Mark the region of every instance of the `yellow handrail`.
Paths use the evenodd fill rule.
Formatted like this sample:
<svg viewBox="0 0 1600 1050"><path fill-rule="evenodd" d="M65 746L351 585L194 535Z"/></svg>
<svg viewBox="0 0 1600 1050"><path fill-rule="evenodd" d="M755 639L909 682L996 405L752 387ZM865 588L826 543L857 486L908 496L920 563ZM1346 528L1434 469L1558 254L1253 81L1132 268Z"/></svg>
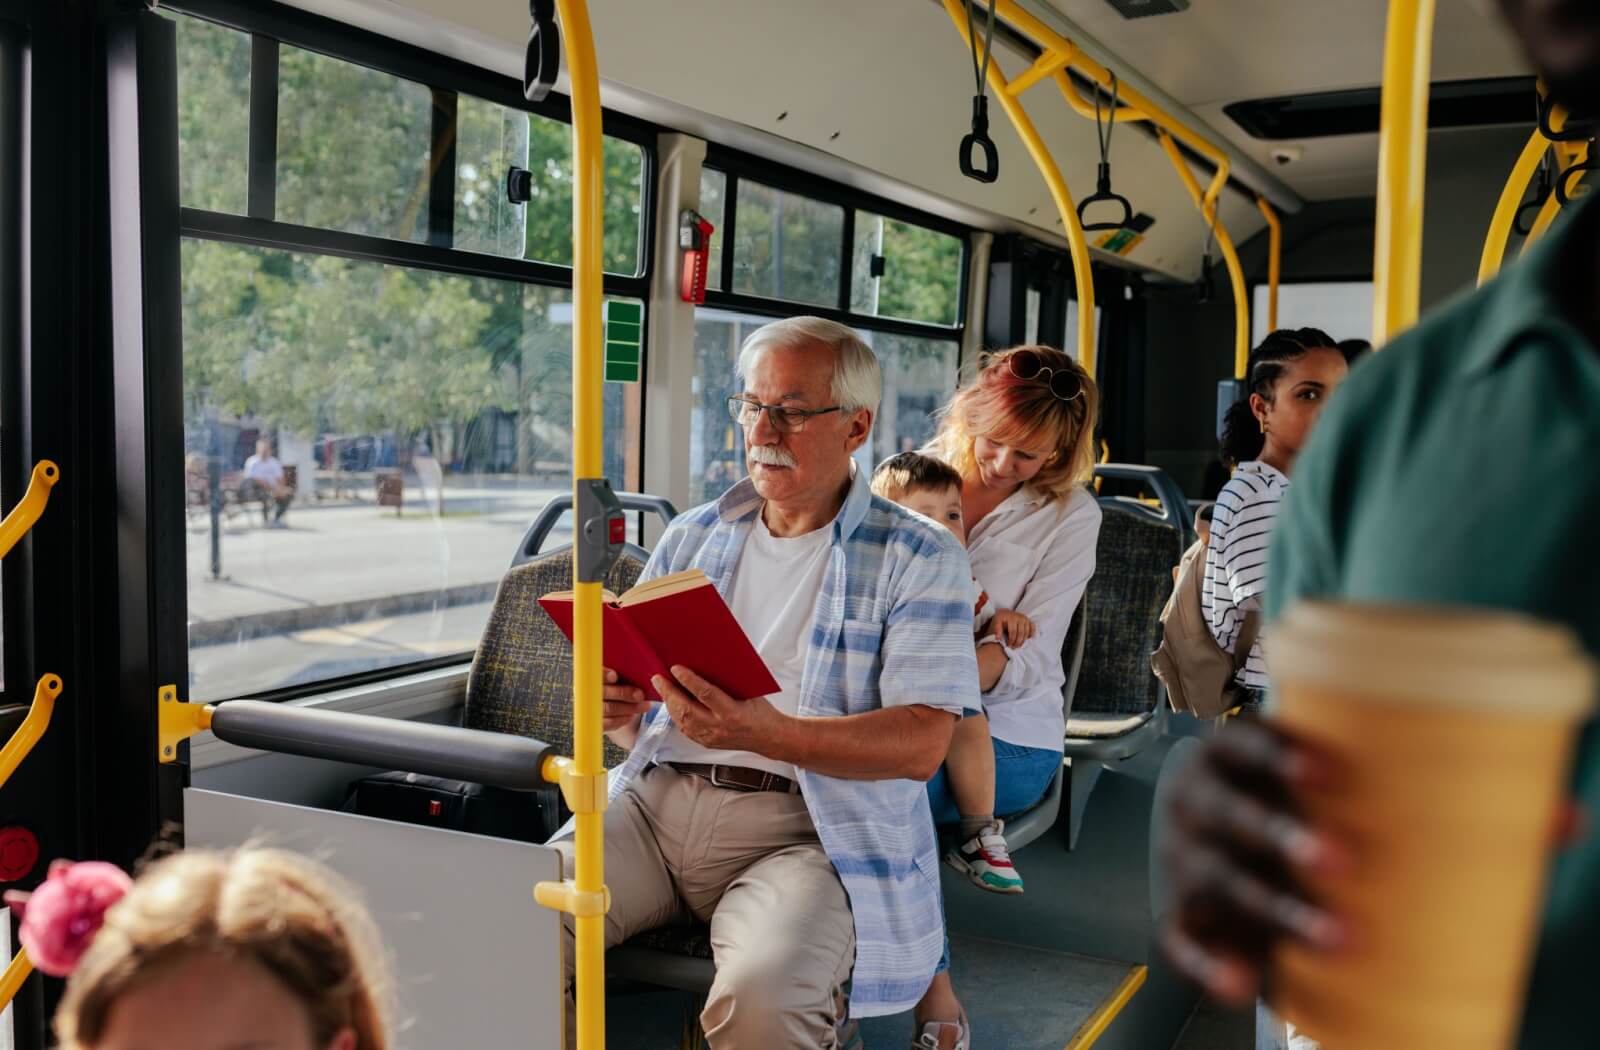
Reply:
<svg viewBox="0 0 1600 1050"><path fill-rule="evenodd" d="M1117 80L1113 73L1013 0L991 0L995 14L1036 44L1043 52L1033 65L1009 83L994 63L990 65L988 83L1006 111L1050 189L1067 231L1078 288L1080 348L1094 346L1092 283L1088 253L1074 203L1058 167L1019 102L1024 91L1048 78L1055 82L1069 106L1080 115L1094 120L1096 109L1071 79L1074 71L1110 92L1114 84L1119 106L1108 115L1102 110L1100 118L1117 122L1148 121L1162 134L1195 150L1215 167L1214 175L1202 192L1182 156L1174 147L1168 151L1203 215L1221 245L1234 289L1236 312L1236 368L1242 375L1249 356L1249 310L1242 270L1231 240L1219 218L1217 203L1231 171L1228 154L1175 118L1136 89ZM970 48L963 0L943 0L945 9ZM1080 351L1080 359L1093 375L1095 358Z"/></svg>
<svg viewBox="0 0 1600 1050"><path fill-rule="evenodd" d="M1278 301L1281 272L1282 238L1282 223L1276 212L1265 198L1258 195L1256 199L1256 205L1268 223L1269 232L1268 281L1269 290L1266 328L1269 332L1278 329ZM1235 378L1246 378L1242 373Z"/></svg>
<svg viewBox="0 0 1600 1050"><path fill-rule="evenodd" d="M586 0L556 0L572 105L574 176L573 227L573 377L574 507L581 507L578 489L584 482L602 478L602 326L603 140L598 68ZM605 801L602 744L602 583L580 581L574 557L574 621L573 644L574 755L570 770L562 773L563 790L584 804L575 810L575 868L566 907L575 917L576 1044L579 1050L602 1050L605 1044L604 925L608 902L604 878L603 818Z"/></svg>
<svg viewBox="0 0 1600 1050"><path fill-rule="evenodd" d="M1419 309L1424 189L1434 0L1391 0L1386 31L1380 135L1374 267L1374 347L1381 348L1390 338L1415 322Z"/></svg>
<svg viewBox="0 0 1600 1050"><path fill-rule="evenodd" d="M50 491L60 476L59 468L51 460L41 460L34 466L28 487L22 499L0 523L0 558L4 557L37 521L47 504Z"/></svg>
<svg viewBox="0 0 1600 1050"><path fill-rule="evenodd" d="M1512 230L1524 196L1550 146L1550 141L1536 128L1525 145L1505 185L1492 217L1480 263L1477 282L1481 286L1493 278L1501 267Z"/></svg>
<svg viewBox="0 0 1600 1050"><path fill-rule="evenodd" d="M0 751L0 786L7 782L14 771L42 737L50 722L56 700L62 689L61 679L53 674L46 674L38 680L33 700L28 714L9 740Z"/></svg>
<svg viewBox="0 0 1600 1050"><path fill-rule="evenodd" d="M1060 214L1068 239L1074 274L1078 306L1078 361L1093 378L1097 365L1094 295L1090 255L1072 195L1057 164L1027 114L997 63L990 62L987 79L989 87L1008 115L1045 181ZM962 0L943 0L944 7L964 40L971 47Z"/></svg>
<svg viewBox="0 0 1600 1050"><path fill-rule="evenodd" d="M1235 307L1235 376L1244 379L1248 370L1249 344L1249 307L1242 266L1235 247L1227 231L1217 219L1215 204L1205 200L1197 180L1172 138L1162 127L1157 132L1158 140L1206 221L1213 229L1229 275Z"/></svg>
<svg viewBox="0 0 1600 1050"><path fill-rule="evenodd" d="M0 1011L9 1005L23 984L33 971L33 967L25 949L20 949L0 977Z"/></svg>

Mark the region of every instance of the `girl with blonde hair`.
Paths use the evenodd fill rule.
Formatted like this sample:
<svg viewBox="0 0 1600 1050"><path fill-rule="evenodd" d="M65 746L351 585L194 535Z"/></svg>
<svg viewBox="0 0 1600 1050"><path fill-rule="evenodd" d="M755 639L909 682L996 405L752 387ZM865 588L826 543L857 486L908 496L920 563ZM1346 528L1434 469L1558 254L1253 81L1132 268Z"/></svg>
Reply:
<svg viewBox="0 0 1600 1050"><path fill-rule="evenodd" d="M953 746L988 754L993 762L946 766L928 784L934 822L961 825L960 842L945 859L987 889L1000 880L1021 888L997 816L1023 812L1040 800L1061 768L1064 738L1062 649L1070 623L1093 571L1101 512L1087 485L1092 476L1099 393L1090 375L1065 352L1032 344L984 356L977 376L942 409L940 429L924 451L952 465L961 476L961 501L973 571L997 608L1014 610L1033 622L1036 634L1015 647L1001 632L982 638L977 652L984 713L959 724ZM949 981L948 954L916 1011L918 1049L966 1050L969 1039L966 1017Z"/></svg>
<svg viewBox="0 0 1600 1050"><path fill-rule="evenodd" d="M387 983L376 928L350 888L320 864L284 851L249 848L231 852L187 851L157 862L134 881L113 865L97 862L54 865L45 883L31 895L8 894L7 902L22 913L21 940L40 971L69 978L54 1023L61 1050L221 1050L246 1043L262 1050L388 1050Z"/></svg>

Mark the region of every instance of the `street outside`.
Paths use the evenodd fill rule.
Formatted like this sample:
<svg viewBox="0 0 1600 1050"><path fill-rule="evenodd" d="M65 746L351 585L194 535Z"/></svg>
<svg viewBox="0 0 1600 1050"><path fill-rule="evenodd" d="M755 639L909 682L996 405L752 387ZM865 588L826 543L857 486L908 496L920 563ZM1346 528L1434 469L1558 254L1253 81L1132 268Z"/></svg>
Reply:
<svg viewBox="0 0 1600 1050"><path fill-rule="evenodd" d="M491 607L494 586L504 574L528 526L550 498L570 490L520 477L471 477L445 484L444 513L439 515L433 490L425 492L408 476L403 513L365 501L296 502L285 515L285 529L265 528L258 504L222 519L220 579L211 576L211 520L204 507L190 514L186 534L188 591L190 696L197 700L215 700L457 653L470 653L476 646ZM544 546L571 542L570 518L564 518Z"/></svg>

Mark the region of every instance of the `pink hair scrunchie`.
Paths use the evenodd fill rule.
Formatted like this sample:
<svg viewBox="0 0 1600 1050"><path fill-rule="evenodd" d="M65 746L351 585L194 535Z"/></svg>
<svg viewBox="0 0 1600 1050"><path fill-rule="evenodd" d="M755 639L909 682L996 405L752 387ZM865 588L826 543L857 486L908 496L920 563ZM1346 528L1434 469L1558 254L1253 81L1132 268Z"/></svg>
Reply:
<svg viewBox="0 0 1600 1050"><path fill-rule="evenodd" d="M17 912L21 921L19 937L35 968L53 977L69 976L103 924L105 913L127 893L134 881L115 865L96 861L73 863L59 860L51 864L46 881L30 894L11 892L5 893L5 903Z"/></svg>

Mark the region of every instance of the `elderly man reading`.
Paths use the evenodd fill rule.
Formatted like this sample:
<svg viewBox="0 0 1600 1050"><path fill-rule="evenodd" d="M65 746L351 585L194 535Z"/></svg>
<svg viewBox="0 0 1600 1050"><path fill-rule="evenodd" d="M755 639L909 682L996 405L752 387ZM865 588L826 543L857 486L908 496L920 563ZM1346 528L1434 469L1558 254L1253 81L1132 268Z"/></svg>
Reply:
<svg viewBox="0 0 1600 1050"><path fill-rule="evenodd" d="M641 692L607 675L605 727L632 754L614 781L605 821L605 870L613 901L605 924L608 947L646 929L693 918L709 923L717 974L700 1020L715 1050L836 1047L848 980L850 1014L867 1017L909 1010L927 986L941 953L942 925L934 834L923 785L944 759L955 722L979 695L971 631L971 574L964 550L948 531L872 494L850 455L866 441L881 392L881 371L871 351L849 328L814 317L767 324L749 337L737 361L744 388L727 407L743 431L749 475L715 502L682 515L662 537L642 578L699 567L712 579L782 687L776 695L737 702L682 666L654 684L666 702L651 718ZM572 843L560 842L570 872Z"/></svg>

